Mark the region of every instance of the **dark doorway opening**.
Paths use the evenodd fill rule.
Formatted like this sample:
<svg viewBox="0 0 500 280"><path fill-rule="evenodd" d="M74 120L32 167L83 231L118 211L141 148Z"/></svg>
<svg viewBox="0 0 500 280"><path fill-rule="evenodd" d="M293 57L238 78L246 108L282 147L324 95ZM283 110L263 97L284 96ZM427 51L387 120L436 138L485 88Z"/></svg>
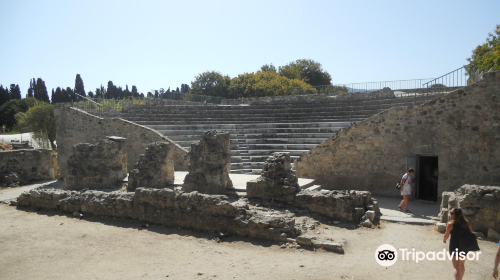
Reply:
<svg viewBox="0 0 500 280"><path fill-rule="evenodd" d="M418 189L418 199L426 200L437 201L438 189L438 157L432 156L419 156Z"/></svg>

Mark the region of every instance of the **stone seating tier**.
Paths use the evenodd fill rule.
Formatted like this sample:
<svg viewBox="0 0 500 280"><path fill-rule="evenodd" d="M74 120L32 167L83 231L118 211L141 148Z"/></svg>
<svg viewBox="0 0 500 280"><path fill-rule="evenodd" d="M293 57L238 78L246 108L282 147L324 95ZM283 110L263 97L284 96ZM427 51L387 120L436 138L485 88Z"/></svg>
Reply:
<svg viewBox="0 0 500 280"><path fill-rule="evenodd" d="M288 152L292 161L353 123L364 120L386 109L396 106L406 106L417 105L427 101L428 97L411 97L357 101L336 101L306 102L267 103L248 105L219 105L207 104L203 106L176 105L160 106L135 106L129 107L122 113L120 117L156 130L185 148L190 149L192 143L198 143L204 131L209 130L222 130L230 133L231 173L260 173L265 160L274 152Z"/></svg>

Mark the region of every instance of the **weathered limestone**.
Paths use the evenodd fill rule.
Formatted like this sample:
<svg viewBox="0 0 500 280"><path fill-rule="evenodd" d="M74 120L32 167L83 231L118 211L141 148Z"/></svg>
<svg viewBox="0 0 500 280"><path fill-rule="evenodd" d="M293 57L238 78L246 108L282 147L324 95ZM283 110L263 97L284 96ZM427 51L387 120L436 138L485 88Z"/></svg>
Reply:
<svg viewBox="0 0 500 280"><path fill-rule="evenodd" d="M31 181L53 179L57 176L58 172L57 159L57 155L53 155L51 150L37 150L30 149L26 150L12 150L0 151L0 187L14 187L20 184L25 184Z"/></svg>
<svg viewBox="0 0 500 280"><path fill-rule="evenodd" d="M67 161L68 173L64 179L63 189L68 190L93 189L106 189L114 187L118 182L126 177L127 171L127 156L124 150L125 143L121 141L116 141L105 139L96 144L80 143L73 146L73 154Z"/></svg>
<svg viewBox="0 0 500 280"><path fill-rule="evenodd" d="M470 222L474 230L474 231L481 232L486 235L486 234L490 228L500 233L500 187L495 186L464 185L454 192L447 192L443 193L440 216L440 222L444 224L448 222L448 213L453 208L461 208L465 216Z"/></svg>
<svg viewBox="0 0 500 280"><path fill-rule="evenodd" d="M292 202L296 193L300 192L300 188L298 184L298 180L291 168L291 164L290 155L287 153L283 153L275 152L265 162L262 171L261 176L254 180L247 182L247 194L248 198L253 198L272 199L278 201Z"/></svg>
<svg viewBox="0 0 500 280"><path fill-rule="evenodd" d="M408 167L419 168L415 165L420 155L437 155L439 164L438 193L454 190L466 182L484 185L500 185L500 129L500 72L484 73L484 80L455 91L419 106L399 107L392 108L341 131L299 158L295 164L298 177L313 178L324 188L333 189L351 189L366 190L378 195L399 196L399 192L394 189L394 185Z"/></svg>
<svg viewBox="0 0 500 280"><path fill-rule="evenodd" d="M173 143L165 142L155 142L148 145L145 154L141 155L139 162L136 163L135 168L129 172L129 180L127 188L127 191L135 191L138 187L149 188L164 188L169 184L174 182L174 154L175 146Z"/></svg>
<svg viewBox="0 0 500 280"><path fill-rule="evenodd" d="M78 192L39 188L23 194L18 199L18 206L27 206L51 209L57 209L69 213L77 211L86 214L138 220L146 222L190 229L223 232L236 235L284 242L289 238L294 238L302 232L295 226L295 220L284 213L257 212L249 210L247 203L241 200L231 202L225 195L208 195L195 192L188 193L176 192L170 189L149 189L139 188L133 193L92 191Z"/></svg>
<svg viewBox="0 0 500 280"><path fill-rule="evenodd" d="M229 176L231 165L230 140L229 133L214 130L204 131L201 141L197 144L193 144L190 151L190 159L189 172L185 178L182 190L187 192L196 191L203 193L214 194L224 194L227 188L232 187L232 182Z"/></svg>
<svg viewBox="0 0 500 280"><path fill-rule="evenodd" d="M290 158L288 154L284 153L275 153L267 159L263 169L262 174L258 179L247 182L247 194L248 198L256 198L277 201L281 201L297 207L307 209L312 212L318 213L327 217L338 219L343 219L357 223L362 222L367 222L371 226L381 214L377 201L371 198L370 192L364 191L334 191L322 190L318 191L306 190L300 190L295 176L290 168Z"/></svg>
<svg viewBox="0 0 500 280"><path fill-rule="evenodd" d="M63 178L66 174L66 163L72 152L72 146L78 143L95 143L109 135L116 135L127 139L124 149L127 155L127 164L131 169L139 160L139 156L143 154L149 143L160 141L173 143L172 141L155 130L142 126L132 122L117 118L100 118L82 111L78 109L72 108L70 103L57 103L54 107L54 115L56 124L58 151L58 163L60 167L60 174ZM175 170L180 171L186 171L189 163L188 151L179 146L174 143L176 147L174 153Z"/></svg>

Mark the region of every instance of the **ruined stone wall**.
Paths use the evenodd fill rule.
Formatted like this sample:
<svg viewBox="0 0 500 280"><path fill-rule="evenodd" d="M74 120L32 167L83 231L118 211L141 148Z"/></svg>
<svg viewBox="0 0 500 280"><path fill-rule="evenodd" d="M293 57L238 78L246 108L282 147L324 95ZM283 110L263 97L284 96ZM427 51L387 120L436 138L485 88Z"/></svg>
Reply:
<svg viewBox="0 0 500 280"><path fill-rule="evenodd" d="M230 133L214 130L210 130L204 132L199 143L191 145L189 172L185 178L182 190L188 192L196 191L211 194L224 194L228 188L233 187L229 174L231 168Z"/></svg>
<svg viewBox="0 0 500 280"><path fill-rule="evenodd" d="M174 182L174 165L173 161L175 146L173 143L163 142L156 142L148 145L148 147L143 155L140 156L140 160L135 164L135 168L129 172L129 180L127 188L127 191L135 191L138 187L151 188L165 188L169 184Z"/></svg>
<svg viewBox="0 0 500 280"><path fill-rule="evenodd" d="M28 149L26 150L22 150L0 151L0 181L2 181L3 176L12 173L17 173L7 176L10 178L5 178L10 182L4 182L11 184L16 181L21 184L25 184L31 181L39 180L54 179L58 172L58 168L56 160L57 155L53 155L51 150L38 150Z"/></svg>
<svg viewBox="0 0 500 280"><path fill-rule="evenodd" d="M187 171L189 160L187 151L163 135L152 129L121 119L102 119L79 110L71 108L69 103L59 103L54 106L54 112L56 123L56 136L58 148L58 162L60 169L60 175L64 177L66 173L66 162L72 153L71 147L75 144L80 143L94 143L110 135L126 138L125 150L127 154L128 163L127 164L129 168L133 168L135 163L139 161L139 155L144 153L149 143L159 141L163 141L173 143L176 147L174 153L174 160L175 170L180 171Z"/></svg>
<svg viewBox="0 0 500 280"><path fill-rule="evenodd" d="M453 192L444 192L442 198L440 217L440 222L443 223L444 229L446 224L448 221L449 213L452 208L461 208L465 217L467 218L476 232L481 232L485 234L488 232L488 229L492 229L497 232L500 232L500 187L496 186L487 186L465 185Z"/></svg>
<svg viewBox="0 0 500 280"><path fill-rule="evenodd" d="M73 152L67 162L68 171L64 179L63 189L68 190L95 189L107 189L115 186L126 177L127 171L127 159L126 154L123 150L125 143L104 139L97 144L81 143L77 144L72 147Z"/></svg>
<svg viewBox="0 0 500 280"><path fill-rule="evenodd" d="M178 193L168 189L149 189L139 188L133 193L90 191L80 192L38 188L23 194L18 198L18 206L28 206L59 210L70 213L77 211L94 215L138 220L146 222L190 229L224 232L241 236L266 239L277 241L284 241L288 238L293 238L300 234L300 229L295 229L295 220L286 214L251 211L245 201L229 201L227 196L221 195L208 195L195 192L189 193Z"/></svg>
<svg viewBox="0 0 500 280"><path fill-rule="evenodd" d="M345 129L302 156L295 162L298 177L316 178L323 188L367 190L374 194L400 196L394 186L408 167L415 167L417 157L429 155L438 157L439 170L438 193L455 189L464 184L499 185L500 159L500 72L485 73L483 81L466 87L419 106L402 107L392 108L355 125Z"/></svg>

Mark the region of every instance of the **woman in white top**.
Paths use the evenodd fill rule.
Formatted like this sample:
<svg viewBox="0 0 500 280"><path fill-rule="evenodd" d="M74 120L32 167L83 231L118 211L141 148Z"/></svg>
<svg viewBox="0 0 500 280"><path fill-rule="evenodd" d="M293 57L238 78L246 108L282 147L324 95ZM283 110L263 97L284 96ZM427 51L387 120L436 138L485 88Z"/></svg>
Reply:
<svg viewBox="0 0 500 280"><path fill-rule="evenodd" d="M404 174L400 182L401 188L400 190L403 197L403 199L399 205L398 207L401 212L402 210L402 205L405 204L406 212L410 212L408 208L409 200L412 191L413 191L411 187L412 176L414 173L414 169L410 168L406 174Z"/></svg>

